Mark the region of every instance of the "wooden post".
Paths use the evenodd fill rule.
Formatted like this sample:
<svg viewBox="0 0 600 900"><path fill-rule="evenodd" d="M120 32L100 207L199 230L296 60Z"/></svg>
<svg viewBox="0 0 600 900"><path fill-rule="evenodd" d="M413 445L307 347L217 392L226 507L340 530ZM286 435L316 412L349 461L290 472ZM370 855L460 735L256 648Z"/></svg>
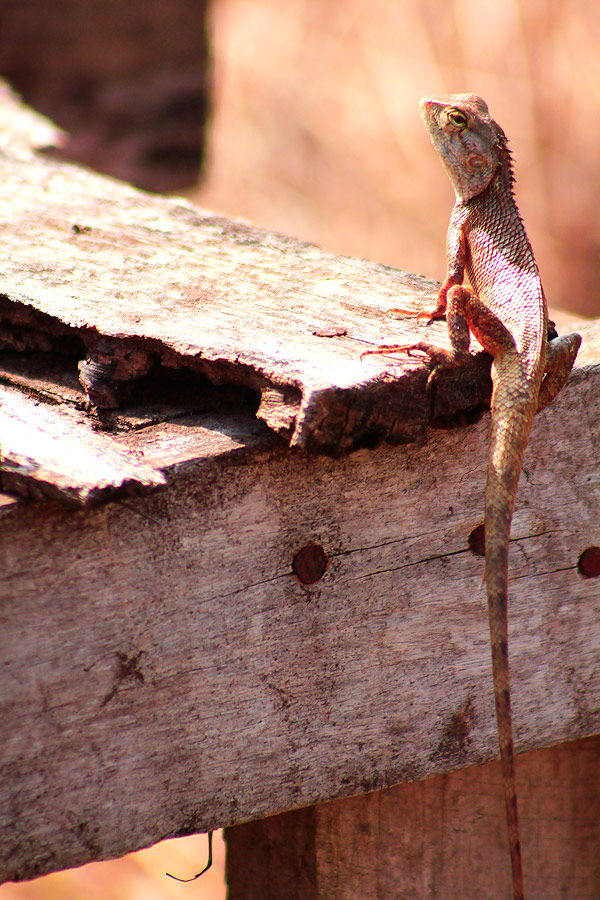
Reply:
<svg viewBox="0 0 600 900"><path fill-rule="evenodd" d="M458 897L491 897L508 900L512 897L499 764L494 762L367 794L273 816L261 821L233 826L226 830L228 900L356 900L393 900L402 897L454 900ZM600 781L600 737L596 737L518 756L518 776L527 895L532 900L594 900L600 884Z"/></svg>

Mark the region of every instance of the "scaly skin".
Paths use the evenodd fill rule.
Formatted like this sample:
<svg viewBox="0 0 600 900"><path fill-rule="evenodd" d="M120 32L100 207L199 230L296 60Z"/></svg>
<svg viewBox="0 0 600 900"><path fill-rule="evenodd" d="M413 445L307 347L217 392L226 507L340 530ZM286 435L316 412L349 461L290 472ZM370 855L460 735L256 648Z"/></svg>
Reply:
<svg viewBox="0 0 600 900"><path fill-rule="evenodd" d="M428 385L438 369L459 365L468 352L471 333L493 357L491 414L492 422L485 500L485 566L495 701L506 809L514 900L524 900L523 879L516 790L510 694L507 621L508 555L511 521L523 457L535 414L552 400L568 378L581 342L579 334L547 341L547 308L535 258L513 196L513 170L505 133L490 116L485 102L476 95L463 94L422 99L421 110L424 124L455 189L456 199L447 234L447 275L430 318L446 316L452 348L451 352L422 342L409 346L386 345L374 352L422 351L433 363ZM462 285L466 273L472 289Z"/></svg>

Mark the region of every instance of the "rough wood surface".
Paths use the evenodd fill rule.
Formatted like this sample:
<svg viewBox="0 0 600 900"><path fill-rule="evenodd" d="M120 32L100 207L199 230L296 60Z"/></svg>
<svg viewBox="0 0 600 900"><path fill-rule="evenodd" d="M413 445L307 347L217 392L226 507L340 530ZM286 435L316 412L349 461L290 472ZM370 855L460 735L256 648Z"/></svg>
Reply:
<svg viewBox="0 0 600 900"><path fill-rule="evenodd" d="M59 497L84 501L97 498L105 490L118 490L133 480L137 485L150 487L165 484L163 474L124 450L107 435L92 432L77 412L62 408L56 409L29 398L16 391L0 387L0 424L2 467L2 485L5 491L18 490L27 480L27 492L30 496L34 491L29 482L36 482L41 492L49 496L54 489Z"/></svg>
<svg viewBox="0 0 600 900"><path fill-rule="evenodd" d="M399 442L421 437L431 416L455 415L481 407L489 396L488 359L482 353L461 371L440 378L431 405L424 392L427 368L420 359L361 357L361 352L389 339L412 342L422 336L424 326L413 319L394 320L384 315L390 307L431 308L438 287L423 278L364 261L333 256L306 244L195 209L183 201L154 197L77 168L33 157L26 158L0 157L3 208L0 239L0 346L19 351L69 352L74 372L83 358L82 380L96 406L117 407L129 382L157 371L185 367L207 377L212 383L244 385L262 393L264 401L258 413L273 428L283 431L295 446L341 451L385 440ZM428 328L437 342L448 343L443 323Z"/></svg>
<svg viewBox="0 0 600 900"><path fill-rule="evenodd" d="M296 811L226 829L228 900L396 900L400 897L415 900L474 898L505 900L512 898L499 764L492 763L357 797ZM600 881L600 792L598 776L600 765L600 737L596 737L526 754L519 758L518 780L527 893L531 900L597 900Z"/></svg>
<svg viewBox="0 0 600 900"><path fill-rule="evenodd" d="M172 452L170 429L177 429L178 461L167 473L169 485L148 495L81 509L53 503L13 504L0 516L0 638L3 740L0 745L0 823L3 878L21 879L56 868L117 855L165 837L243 821L493 759L497 749L481 559L468 551L469 534L481 522L488 417L469 428L430 432L427 444L359 451L343 459L310 456L234 430L215 415L205 428L229 453L186 453L185 423L161 422L119 435L123 447L141 452L146 465ZM588 546L600 546L599 369L588 365L583 362L555 404L537 418L526 461L512 530L510 623L517 750L524 751L600 732L598 580L578 574L578 557ZM308 586L291 570L299 549L320 544L328 560L324 575Z"/></svg>

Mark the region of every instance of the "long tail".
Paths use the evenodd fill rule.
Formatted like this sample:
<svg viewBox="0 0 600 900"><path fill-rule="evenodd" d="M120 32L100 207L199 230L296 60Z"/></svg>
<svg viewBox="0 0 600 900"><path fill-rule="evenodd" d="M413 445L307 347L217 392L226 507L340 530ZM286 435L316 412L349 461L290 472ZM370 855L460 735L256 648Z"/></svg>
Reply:
<svg viewBox="0 0 600 900"><path fill-rule="evenodd" d="M485 566L496 712L504 792L514 900L524 900L524 890L516 786L509 672L507 615L508 553L511 522L521 465L531 426L530 417L513 410L503 414L495 411L492 416L492 434L487 479L485 509Z"/></svg>

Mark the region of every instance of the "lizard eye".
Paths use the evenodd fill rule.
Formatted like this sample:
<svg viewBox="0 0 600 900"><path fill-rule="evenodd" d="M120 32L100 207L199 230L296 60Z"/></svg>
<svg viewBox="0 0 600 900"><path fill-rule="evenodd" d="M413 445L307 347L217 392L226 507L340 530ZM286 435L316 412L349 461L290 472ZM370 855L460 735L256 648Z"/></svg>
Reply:
<svg viewBox="0 0 600 900"><path fill-rule="evenodd" d="M468 125L467 115L460 110L455 108L446 110L446 119L448 124L455 130L460 132L465 130Z"/></svg>

